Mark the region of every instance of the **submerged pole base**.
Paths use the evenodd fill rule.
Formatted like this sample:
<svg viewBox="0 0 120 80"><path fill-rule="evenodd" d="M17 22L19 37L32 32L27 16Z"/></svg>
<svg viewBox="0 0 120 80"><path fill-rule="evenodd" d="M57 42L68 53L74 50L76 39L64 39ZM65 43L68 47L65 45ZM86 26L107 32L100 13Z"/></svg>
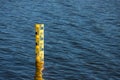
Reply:
<svg viewBox="0 0 120 80"><path fill-rule="evenodd" d="M44 61L41 61L37 62L36 60L36 71L35 75L34 80L44 80L42 76L44 76L42 74L44 63Z"/></svg>

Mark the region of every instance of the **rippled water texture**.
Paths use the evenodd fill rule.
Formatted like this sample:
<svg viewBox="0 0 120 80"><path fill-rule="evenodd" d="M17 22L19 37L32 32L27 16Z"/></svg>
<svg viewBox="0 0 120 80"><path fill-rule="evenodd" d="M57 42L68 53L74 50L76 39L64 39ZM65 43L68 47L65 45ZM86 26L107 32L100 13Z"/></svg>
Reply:
<svg viewBox="0 0 120 80"><path fill-rule="evenodd" d="M45 80L120 80L120 0L0 0L0 80L34 80L35 66L35 52L34 54L35 49L34 24L37 23L45 23L45 65L44 76Z"/></svg>

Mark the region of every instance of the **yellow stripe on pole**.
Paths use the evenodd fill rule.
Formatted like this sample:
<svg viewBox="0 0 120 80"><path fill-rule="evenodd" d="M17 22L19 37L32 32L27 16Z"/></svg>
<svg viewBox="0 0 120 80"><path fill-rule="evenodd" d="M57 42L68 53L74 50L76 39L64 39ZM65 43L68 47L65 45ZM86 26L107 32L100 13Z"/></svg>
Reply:
<svg viewBox="0 0 120 80"><path fill-rule="evenodd" d="M36 66L35 79L33 80L44 80L43 77L42 70L43 72L44 66L44 24L37 24L35 25L35 29L36 33L35 31L36 35L35 34L36 38L36 50L35 48L36 56Z"/></svg>

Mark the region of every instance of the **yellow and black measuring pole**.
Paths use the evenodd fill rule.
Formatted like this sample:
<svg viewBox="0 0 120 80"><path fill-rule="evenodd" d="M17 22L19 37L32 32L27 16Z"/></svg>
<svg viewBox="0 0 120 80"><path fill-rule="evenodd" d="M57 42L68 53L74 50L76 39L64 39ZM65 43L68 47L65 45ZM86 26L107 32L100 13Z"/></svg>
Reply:
<svg viewBox="0 0 120 80"><path fill-rule="evenodd" d="M44 66L44 24L36 24L35 27L35 31L36 43L36 47L35 51L36 55L36 69L35 76L34 80L44 80L43 77L42 70L43 72Z"/></svg>

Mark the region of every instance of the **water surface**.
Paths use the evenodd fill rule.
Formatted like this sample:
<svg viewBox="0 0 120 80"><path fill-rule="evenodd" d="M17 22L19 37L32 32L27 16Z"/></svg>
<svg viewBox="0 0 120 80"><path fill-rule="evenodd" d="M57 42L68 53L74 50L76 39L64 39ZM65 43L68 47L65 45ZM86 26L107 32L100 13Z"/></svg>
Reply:
<svg viewBox="0 0 120 80"><path fill-rule="evenodd" d="M45 23L45 65L44 76L45 80L120 80L120 0L0 0L0 80L34 80L35 66L35 52L34 54L35 49L34 24L37 23Z"/></svg>

